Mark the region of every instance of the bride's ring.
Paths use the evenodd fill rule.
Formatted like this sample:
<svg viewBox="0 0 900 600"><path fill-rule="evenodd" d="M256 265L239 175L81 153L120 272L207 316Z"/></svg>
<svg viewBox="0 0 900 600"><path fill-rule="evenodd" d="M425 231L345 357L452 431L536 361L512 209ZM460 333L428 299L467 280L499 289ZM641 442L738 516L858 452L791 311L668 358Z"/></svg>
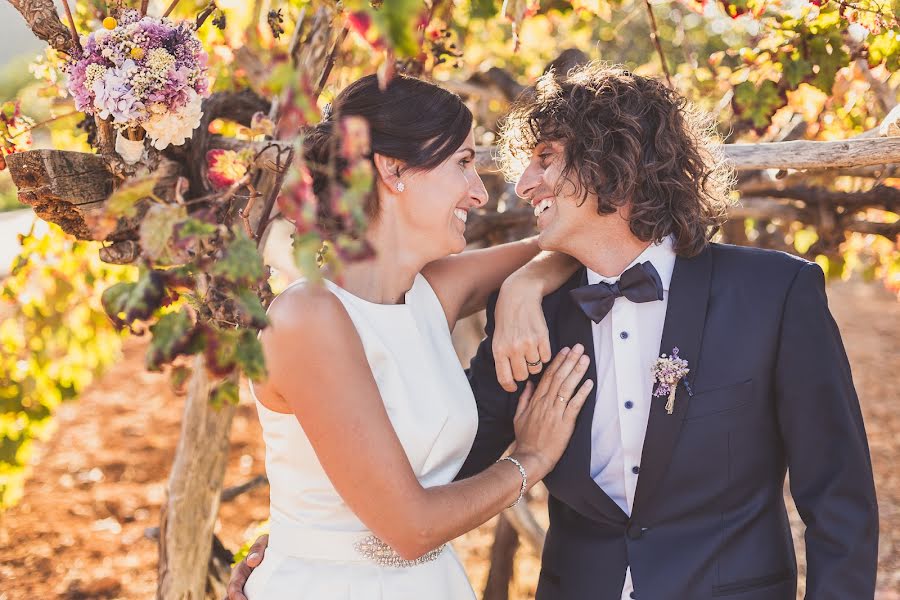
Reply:
<svg viewBox="0 0 900 600"><path fill-rule="evenodd" d="M568 399L564 398L562 395L558 395L557 398L558 401L563 403L567 403L568 401Z"/></svg>
<svg viewBox="0 0 900 600"><path fill-rule="evenodd" d="M532 367L536 367L541 365L542 361L531 362L526 359L525 361L527 366Z"/></svg>

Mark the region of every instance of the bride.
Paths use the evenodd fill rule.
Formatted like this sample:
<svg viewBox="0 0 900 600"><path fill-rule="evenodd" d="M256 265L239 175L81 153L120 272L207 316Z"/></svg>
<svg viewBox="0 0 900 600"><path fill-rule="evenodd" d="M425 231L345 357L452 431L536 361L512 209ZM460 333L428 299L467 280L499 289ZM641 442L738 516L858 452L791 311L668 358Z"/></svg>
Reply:
<svg viewBox="0 0 900 600"><path fill-rule="evenodd" d="M471 113L456 95L421 80L399 75L382 91L374 75L352 83L335 98L333 113L306 138L304 153L309 161L324 164L340 143L339 118L354 115L368 121L376 183L365 206L371 223L365 235L376 253L371 259L345 266L339 285L328 272L323 286L298 280L278 296L269 307L270 326L260 334L268 370L267 379L252 384L266 445L266 467L270 484L271 529L265 560L249 577L243 591L249 600L300 598L320 600L402 600L475 598L464 571L448 542L521 500L524 493L551 470L569 441L577 414L593 384L589 380L576 390L588 367L581 346L561 351L547 367L538 386L528 386L520 398L515 420L516 442L509 455L473 478L452 482L469 451L477 428L476 405L449 335L457 320L484 308L488 295L526 262L536 286L554 289L568 276L558 257L539 258L535 239L464 253L467 214L487 201L486 189L475 170ZM329 206L329 180L314 174L314 189L323 208Z"/></svg>

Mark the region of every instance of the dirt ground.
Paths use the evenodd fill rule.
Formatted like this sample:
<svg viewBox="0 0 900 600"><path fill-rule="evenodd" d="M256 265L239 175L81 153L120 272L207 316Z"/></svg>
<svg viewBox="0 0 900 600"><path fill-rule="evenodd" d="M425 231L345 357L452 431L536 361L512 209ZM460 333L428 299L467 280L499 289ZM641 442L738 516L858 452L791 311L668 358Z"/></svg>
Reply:
<svg viewBox="0 0 900 600"><path fill-rule="evenodd" d="M155 591L157 546L144 532L156 526L179 430L182 400L170 391L166 378L143 371L143 344L135 339L126 344L121 366L97 381L77 402L60 408L55 433L35 452L34 467L21 504L0 515L0 600L64 598L69 599L152 599ZM881 515L878 600L900 600L900 494L900 472L894 467L900 459L900 378L900 302L876 285L841 283L831 287L829 295L848 350L867 425L878 490ZM234 420L226 486L240 484L264 472L264 451L254 408L245 396ZM267 489L261 488L222 506L217 531L226 546L235 550L268 515ZM483 588L494 525L493 521L454 542L478 591ZM523 546L518 552L512 599L521 600L533 597L540 562ZM540 520L545 521L543 506L534 506ZM795 513L796 534L803 530Z"/></svg>

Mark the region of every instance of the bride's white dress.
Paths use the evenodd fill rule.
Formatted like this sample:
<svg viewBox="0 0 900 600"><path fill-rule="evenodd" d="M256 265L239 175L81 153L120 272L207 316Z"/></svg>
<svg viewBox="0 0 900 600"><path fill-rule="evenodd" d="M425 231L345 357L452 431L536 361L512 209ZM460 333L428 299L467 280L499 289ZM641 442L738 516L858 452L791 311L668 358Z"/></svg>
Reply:
<svg viewBox="0 0 900 600"><path fill-rule="evenodd" d="M448 544L434 560L411 566L385 566L361 554L355 546L371 534L333 488L295 415L273 412L256 401L266 446L266 469L270 484L271 529L269 543L263 562L252 573L244 589L249 600L313 599L317 600L469 600L475 597L459 559ZM371 304L326 280L327 288L341 300L356 327L387 412L412 467L423 487L431 487L452 482L467 455L477 430L477 413L473 396L454 350L444 311L425 277L417 275L404 305Z"/></svg>

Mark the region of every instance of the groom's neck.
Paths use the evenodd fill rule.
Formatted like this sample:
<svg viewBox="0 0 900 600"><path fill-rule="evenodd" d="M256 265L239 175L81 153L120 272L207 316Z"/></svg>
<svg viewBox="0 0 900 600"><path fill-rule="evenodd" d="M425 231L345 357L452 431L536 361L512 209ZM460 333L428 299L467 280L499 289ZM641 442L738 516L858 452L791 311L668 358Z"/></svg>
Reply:
<svg viewBox="0 0 900 600"><path fill-rule="evenodd" d="M563 251L572 256L591 270L604 277L618 277L650 244L635 237L631 232L627 221L611 216L592 222L589 227L571 236L567 241L567 248Z"/></svg>

